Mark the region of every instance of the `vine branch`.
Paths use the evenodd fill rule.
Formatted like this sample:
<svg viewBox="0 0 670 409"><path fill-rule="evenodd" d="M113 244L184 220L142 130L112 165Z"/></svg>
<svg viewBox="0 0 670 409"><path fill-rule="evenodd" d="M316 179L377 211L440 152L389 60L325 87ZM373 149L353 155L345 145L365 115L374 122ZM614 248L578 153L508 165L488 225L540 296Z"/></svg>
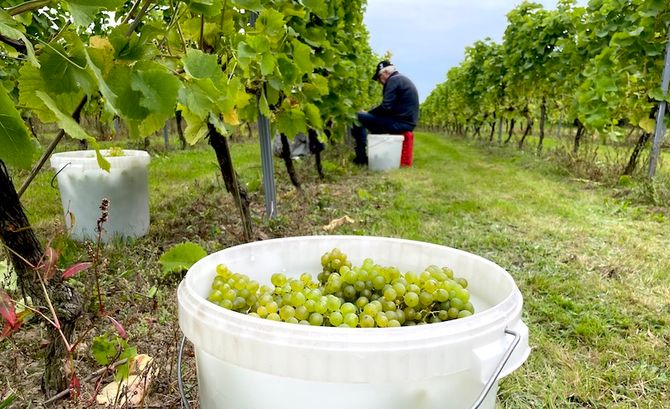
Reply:
<svg viewBox="0 0 670 409"><path fill-rule="evenodd" d="M41 8L50 4L52 0L32 0L26 2L7 9L8 14L12 16L16 15Z"/></svg>

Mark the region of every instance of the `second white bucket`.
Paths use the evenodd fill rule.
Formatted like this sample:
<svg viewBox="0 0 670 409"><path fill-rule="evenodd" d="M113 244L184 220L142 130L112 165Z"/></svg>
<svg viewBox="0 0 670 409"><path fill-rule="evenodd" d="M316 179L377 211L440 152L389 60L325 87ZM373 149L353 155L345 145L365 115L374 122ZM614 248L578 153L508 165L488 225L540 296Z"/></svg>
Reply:
<svg viewBox="0 0 670 409"><path fill-rule="evenodd" d="M144 236L149 228L148 175L149 154L145 151L133 150L124 150L122 156L109 156L107 150L101 150L101 154L110 162L111 166L109 173L99 167L94 150L60 152L52 155L50 161L52 167L56 172L67 229L71 229L70 236L76 240L97 240L97 221L101 215L100 205L103 198L109 199L109 219L103 226L102 241L107 242L115 237L124 238L134 238ZM73 214L74 225L71 225L72 220L67 213Z"/></svg>
<svg viewBox="0 0 670 409"><path fill-rule="evenodd" d="M404 139L404 135L380 134L369 134L367 138L367 143L368 165L369 169L375 171L383 171L400 168L402 145Z"/></svg>
<svg viewBox="0 0 670 409"><path fill-rule="evenodd" d="M521 365L529 355L528 329L521 319L522 297L512 277L501 267L479 256L452 248L428 243L390 238L357 236L314 236L268 240L232 247L207 256L192 266L178 288L179 324L186 337L194 344L197 364L200 407L204 409L306 409L316 407L323 409L447 409L494 408L499 377L509 374ZM360 265L368 257L378 264L394 266L403 271L418 271L432 264L451 267L457 276L468 279L475 315L441 323L395 328L345 328L317 327L271 321L227 310L207 300L217 264L224 264L233 271L247 275L265 285L276 271L296 278L300 273L321 271L320 256L336 247L343 251L354 265Z"/></svg>

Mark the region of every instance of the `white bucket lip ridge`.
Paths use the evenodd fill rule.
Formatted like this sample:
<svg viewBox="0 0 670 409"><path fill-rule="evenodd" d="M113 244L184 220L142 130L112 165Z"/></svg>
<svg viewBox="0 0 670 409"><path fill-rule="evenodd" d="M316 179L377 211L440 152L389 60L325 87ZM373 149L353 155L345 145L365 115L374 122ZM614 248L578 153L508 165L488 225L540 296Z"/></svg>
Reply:
<svg viewBox="0 0 670 409"><path fill-rule="evenodd" d="M477 357L464 357L461 350L465 344L469 352L492 345L506 349L504 330L511 326L526 327L521 321L522 297L512 277L498 265L479 256L457 249L430 243L394 238L363 236L307 236L265 240L227 248L203 258L192 266L178 287L179 323L184 334L195 346L220 359L235 365L281 376L329 382L378 382L399 381L446 375L466 370L472 366ZM485 266L496 271L496 281L484 285L495 285L507 292L497 304L483 310L476 310L473 316L445 322L399 328L365 328L319 327L270 321L225 309L206 300L217 264L225 264L234 272L252 275L235 269L236 258L248 264L268 250L285 254L288 248L296 250L287 257L305 257L300 247L324 249L313 256L320 267L320 255L336 247L349 256L348 248L370 245L389 250L389 257L410 256L408 263L413 264L423 257L435 258L435 254L445 254L445 259L461 258L462 262ZM525 350L521 346L503 370L503 375L510 373L524 362L529 352L526 329ZM294 276L307 271L278 271L266 273L281 272ZM388 265L384 260L372 257L375 264ZM397 264L393 264L404 273L411 270ZM313 366L328 366L328 371L318 370ZM424 265L415 265L415 269L422 269L435 262ZM350 257L354 266L363 261ZM455 276L464 276L455 270Z"/></svg>
<svg viewBox="0 0 670 409"><path fill-rule="evenodd" d="M396 142L398 141L403 142L405 138L403 134L374 134L370 133L369 135L368 133L368 139L374 139L392 142Z"/></svg>
<svg viewBox="0 0 670 409"><path fill-rule="evenodd" d="M100 169L98 164L95 150L81 150L79 151L70 151L55 153L51 155L50 160L51 167L57 170L62 169L66 164L68 168L87 169ZM100 152L105 159L110 162L110 171L116 169L122 169L135 166L145 166L150 163L151 158L148 152L141 150L123 149L124 155L118 156L109 156L109 149L101 149Z"/></svg>

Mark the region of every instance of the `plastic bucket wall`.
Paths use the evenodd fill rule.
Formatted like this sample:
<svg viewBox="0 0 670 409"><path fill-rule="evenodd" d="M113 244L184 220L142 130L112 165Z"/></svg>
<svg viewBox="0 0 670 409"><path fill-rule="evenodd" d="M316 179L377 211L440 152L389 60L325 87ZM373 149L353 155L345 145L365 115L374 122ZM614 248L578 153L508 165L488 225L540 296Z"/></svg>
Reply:
<svg viewBox="0 0 670 409"><path fill-rule="evenodd" d="M99 207L103 198L109 198L109 219L103 226L102 240L106 242L115 237L140 237L147 233L149 226L148 180L148 165L151 159L146 151L124 150L124 156L107 156L108 152L102 149L101 153L111 163L110 172L102 170L97 163L95 150L55 153L50 158L51 167L58 173L57 178L67 227L72 228L71 237L77 240L95 240L97 236L97 221L101 214ZM74 215L74 226L72 226L68 211Z"/></svg>
<svg viewBox="0 0 670 409"><path fill-rule="evenodd" d="M232 247L207 256L192 266L178 288L179 322L181 329L194 345L198 374L200 404L203 409L222 408L237 409L271 407L275 409L311 408L316 406L322 409L428 409L469 408L476 399L510 344L510 338L503 333L507 327L521 335L521 340L503 369L501 376L508 374L521 365L529 354L527 326L521 321L522 297L510 274L496 264L473 254L434 244L390 238L355 236L312 236L269 240ZM397 266L403 272L418 271L432 264L451 267L456 275L467 278L476 312L473 316L441 323L399 328L341 328L315 327L264 320L224 309L206 300L217 264L226 264L232 271L246 274L266 285L272 273L279 272L295 277L304 272L317 273L321 269L320 256L335 247L341 249L354 265L360 265L365 258L372 258L377 264ZM494 408L497 380L493 388L480 408Z"/></svg>
<svg viewBox="0 0 670 409"><path fill-rule="evenodd" d="M402 146L404 139L404 135L378 134L369 134L367 142L368 166L370 170L378 171L382 171L399 168Z"/></svg>

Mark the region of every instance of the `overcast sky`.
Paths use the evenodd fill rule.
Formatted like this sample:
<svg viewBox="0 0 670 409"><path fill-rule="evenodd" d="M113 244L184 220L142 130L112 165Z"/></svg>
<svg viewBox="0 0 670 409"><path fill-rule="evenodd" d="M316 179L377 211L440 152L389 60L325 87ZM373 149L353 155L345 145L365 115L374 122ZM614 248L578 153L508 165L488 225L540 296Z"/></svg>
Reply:
<svg viewBox="0 0 670 409"><path fill-rule="evenodd" d="M444 81L448 70L463 60L465 47L488 37L500 43L507 23L506 14L522 1L520 0L369 0L364 21L370 33L370 41L373 51L381 56L388 50L392 55L392 61L399 71L409 77L417 85L420 100L424 101L436 85ZM548 9L555 9L557 0L534 0ZM372 62L371 73L376 62Z"/></svg>

